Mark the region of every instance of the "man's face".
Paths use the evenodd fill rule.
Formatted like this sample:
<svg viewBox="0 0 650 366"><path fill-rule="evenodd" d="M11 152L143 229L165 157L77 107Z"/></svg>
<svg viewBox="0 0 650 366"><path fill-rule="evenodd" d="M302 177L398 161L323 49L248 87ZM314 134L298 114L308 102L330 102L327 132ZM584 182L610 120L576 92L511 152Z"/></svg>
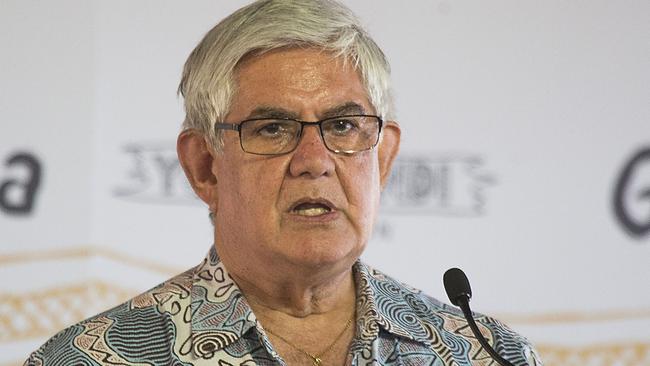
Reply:
<svg viewBox="0 0 650 366"><path fill-rule="evenodd" d="M217 180L216 187L217 198L215 219L217 248L224 257L239 257L251 265L291 264L309 267L352 262L361 254L370 235L379 203L380 189L380 164L377 148L351 155L336 154L326 148L316 126L306 126L303 131L299 144L293 152L276 156L261 156L244 152L240 146L238 132L224 131L224 153L216 155L212 168ZM274 51L247 59L239 65L235 75L237 88L226 122L237 123L245 119L271 117L289 117L309 121L345 114L374 114L365 89L357 73L350 64L334 58L331 54L313 49L287 49Z"/></svg>

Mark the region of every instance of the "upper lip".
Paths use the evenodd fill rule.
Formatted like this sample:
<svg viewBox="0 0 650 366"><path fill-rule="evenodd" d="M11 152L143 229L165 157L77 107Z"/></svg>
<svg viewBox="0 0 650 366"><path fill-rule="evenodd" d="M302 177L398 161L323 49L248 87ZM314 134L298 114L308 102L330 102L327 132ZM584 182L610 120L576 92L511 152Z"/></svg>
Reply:
<svg viewBox="0 0 650 366"><path fill-rule="evenodd" d="M336 206L330 201L326 199L322 198L312 198L306 197L300 199L296 201L290 206L289 211L290 212L296 209L299 205L307 203L314 204L320 204L328 207L332 211L336 209Z"/></svg>

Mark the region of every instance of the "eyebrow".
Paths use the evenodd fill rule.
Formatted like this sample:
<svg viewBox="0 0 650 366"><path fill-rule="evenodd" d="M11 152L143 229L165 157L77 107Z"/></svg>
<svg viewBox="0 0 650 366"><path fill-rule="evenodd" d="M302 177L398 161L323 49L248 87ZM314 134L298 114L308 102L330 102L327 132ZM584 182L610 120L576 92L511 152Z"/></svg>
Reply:
<svg viewBox="0 0 650 366"><path fill-rule="evenodd" d="M324 119L325 118L340 116L345 115L352 115L365 114L365 110L362 105L355 102L348 102L341 105L331 108L327 110L321 114L320 118Z"/></svg>
<svg viewBox="0 0 650 366"><path fill-rule="evenodd" d="M245 119L268 118L281 118L300 119L300 116L296 113L279 107L265 106L259 106L252 111ZM346 103L330 108L320 114L319 118L323 119L345 115L350 115L365 114L365 110L363 106L355 102L346 102Z"/></svg>

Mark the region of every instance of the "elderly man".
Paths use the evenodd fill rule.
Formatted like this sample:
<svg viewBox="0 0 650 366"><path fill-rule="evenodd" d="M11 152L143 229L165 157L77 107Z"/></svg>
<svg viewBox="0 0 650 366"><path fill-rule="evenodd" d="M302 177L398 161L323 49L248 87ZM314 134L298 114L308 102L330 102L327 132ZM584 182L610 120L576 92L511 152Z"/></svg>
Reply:
<svg viewBox="0 0 650 366"><path fill-rule="evenodd" d="M214 243L202 264L119 306L62 331L30 356L27 365L386 365L492 365L492 361L469 331L461 313L361 263L359 258L368 241L378 209L381 190L386 183L400 142L400 127L393 121L389 84L389 67L382 53L348 9L333 1L272 1L258 1L230 15L209 32L188 58L180 85L187 116L177 144L180 162L196 194L208 205L214 226ZM515 365L537 364L536 356L524 339L489 317L478 318L483 333Z"/></svg>

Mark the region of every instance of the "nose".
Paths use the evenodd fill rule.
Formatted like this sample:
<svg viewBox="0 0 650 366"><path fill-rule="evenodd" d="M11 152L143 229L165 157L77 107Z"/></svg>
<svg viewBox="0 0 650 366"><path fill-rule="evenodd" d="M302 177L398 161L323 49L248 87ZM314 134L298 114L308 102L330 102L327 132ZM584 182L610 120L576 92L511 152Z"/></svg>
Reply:
<svg viewBox="0 0 650 366"><path fill-rule="evenodd" d="M318 126L312 125L303 127L301 139L292 156L289 169L291 175L295 177L302 176L306 176L312 178L317 178L323 176L330 176L334 171L334 163L332 153L328 150L323 141Z"/></svg>

